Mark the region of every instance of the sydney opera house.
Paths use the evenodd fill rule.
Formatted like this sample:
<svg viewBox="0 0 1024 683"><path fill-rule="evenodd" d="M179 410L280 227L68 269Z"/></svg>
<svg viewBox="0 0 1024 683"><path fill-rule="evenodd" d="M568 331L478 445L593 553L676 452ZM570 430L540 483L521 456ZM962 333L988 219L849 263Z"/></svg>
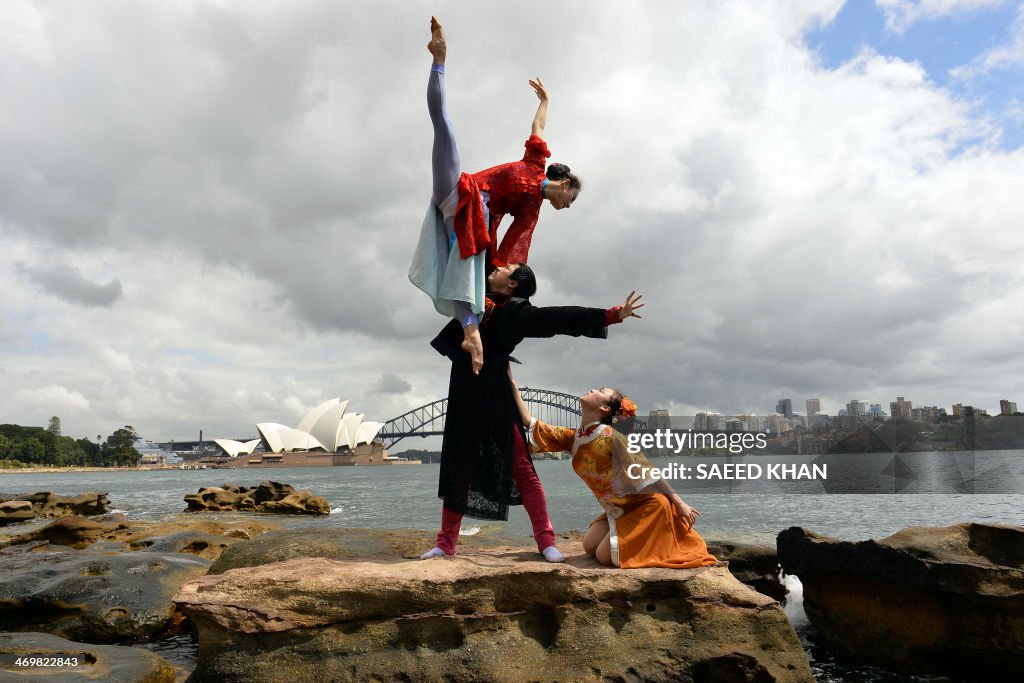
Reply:
<svg viewBox="0 0 1024 683"><path fill-rule="evenodd" d="M218 466L237 467L271 467L405 464L409 461L390 458L381 441L375 439L385 423L364 421L364 414L346 412L349 402L334 398L315 407L293 428L277 423L260 423L256 425L260 438L245 442L223 439L213 440L223 453Z"/></svg>

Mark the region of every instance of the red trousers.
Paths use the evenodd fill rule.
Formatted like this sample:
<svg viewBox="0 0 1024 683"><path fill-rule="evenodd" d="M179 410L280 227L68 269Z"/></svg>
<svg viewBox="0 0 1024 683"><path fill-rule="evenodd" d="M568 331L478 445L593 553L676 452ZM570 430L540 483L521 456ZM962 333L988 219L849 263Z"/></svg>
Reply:
<svg viewBox="0 0 1024 683"><path fill-rule="evenodd" d="M540 481L529 459L527 450L519 429L514 429L512 477L521 494L524 506L530 518L539 552L555 544L555 536L547 511L545 495ZM454 554L463 516L444 507L442 511L441 529L437 536L436 546L449 555Z"/></svg>

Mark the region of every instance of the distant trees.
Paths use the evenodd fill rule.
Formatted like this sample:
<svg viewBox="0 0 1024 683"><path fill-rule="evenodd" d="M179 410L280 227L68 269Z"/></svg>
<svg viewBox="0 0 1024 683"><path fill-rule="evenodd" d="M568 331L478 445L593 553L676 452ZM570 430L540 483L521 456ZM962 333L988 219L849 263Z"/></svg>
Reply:
<svg viewBox="0 0 1024 683"><path fill-rule="evenodd" d="M101 455L104 466L117 465L136 465L142 456L134 447L134 443L139 439L138 435L132 426L125 426L107 438L101 450Z"/></svg>
<svg viewBox="0 0 1024 683"><path fill-rule="evenodd" d="M84 438L76 439L62 435L59 417L55 416L50 419L46 429L7 424L0 425L0 460L4 466L19 466L23 464L62 466L114 466L137 465L142 455L133 446L138 437L133 427L127 426L117 430L101 445Z"/></svg>

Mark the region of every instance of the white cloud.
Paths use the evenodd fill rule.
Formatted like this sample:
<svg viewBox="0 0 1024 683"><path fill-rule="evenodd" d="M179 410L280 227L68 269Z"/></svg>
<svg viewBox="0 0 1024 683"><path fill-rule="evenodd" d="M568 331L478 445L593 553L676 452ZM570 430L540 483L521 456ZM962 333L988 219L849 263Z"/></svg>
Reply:
<svg viewBox="0 0 1024 683"><path fill-rule="evenodd" d="M20 404L27 415L31 414L36 416L36 420L25 423L33 426L45 425L51 415L58 415L70 413L79 415L90 409L90 403L81 393L56 384L32 389L23 389L16 392L14 398Z"/></svg>
<svg viewBox="0 0 1024 683"><path fill-rule="evenodd" d="M976 57L968 64L951 70L950 74L954 79L969 80L996 71L1024 68L1024 4L1018 10L1017 15L1010 29L1010 39L1007 43L994 46Z"/></svg>
<svg viewBox="0 0 1024 683"><path fill-rule="evenodd" d="M901 32L916 22L921 21L933 20L953 16L964 15L982 10L991 9L1005 4L1006 0L875 0L875 4L882 9L886 17L886 26L890 31Z"/></svg>

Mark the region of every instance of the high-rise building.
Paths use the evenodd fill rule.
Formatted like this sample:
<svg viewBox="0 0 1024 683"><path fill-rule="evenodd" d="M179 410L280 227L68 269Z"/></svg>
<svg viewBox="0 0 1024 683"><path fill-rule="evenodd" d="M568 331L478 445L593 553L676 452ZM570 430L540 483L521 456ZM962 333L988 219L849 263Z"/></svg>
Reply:
<svg viewBox="0 0 1024 683"><path fill-rule="evenodd" d="M959 403L952 406L952 411L953 417L959 418L962 417L963 411L963 404Z"/></svg>
<svg viewBox="0 0 1024 683"><path fill-rule="evenodd" d="M1011 415L1017 412L1017 404L1006 399L1000 399L1000 415Z"/></svg>
<svg viewBox="0 0 1024 683"><path fill-rule="evenodd" d="M768 430L768 422L766 417L760 416L752 415L747 418L747 429L752 432L757 431L762 432Z"/></svg>
<svg viewBox="0 0 1024 683"><path fill-rule="evenodd" d="M701 411L696 414L694 420L693 429L699 431L705 430L709 431L720 430L724 429L725 421L725 417L720 413L709 411Z"/></svg>
<svg viewBox="0 0 1024 683"><path fill-rule="evenodd" d="M776 413L781 414L787 418L789 418L793 415L792 400L788 398L780 398L776 407Z"/></svg>
<svg viewBox="0 0 1024 683"><path fill-rule="evenodd" d="M912 402L905 400L903 396L898 396L895 402L890 402L890 412L892 419L899 419L908 420L912 419Z"/></svg>
<svg viewBox="0 0 1024 683"><path fill-rule="evenodd" d="M671 426L671 422L668 410L662 409L650 411L648 419L648 428L652 430L657 429L669 429Z"/></svg>
<svg viewBox="0 0 1024 683"><path fill-rule="evenodd" d="M806 415L809 422L813 419L814 415L821 412L821 403L820 399L806 399Z"/></svg>
<svg viewBox="0 0 1024 683"><path fill-rule="evenodd" d="M789 419L779 414L767 416L769 431L774 434L781 434L791 430L791 424Z"/></svg>
<svg viewBox="0 0 1024 683"><path fill-rule="evenodd" d="M847 414L854 417L868 415L869 405L868 401L860 400L850 400L847 405Z"/></svg>
<svg viewBox="0 0 1024 683"><path fill-rule="evenodd" d="M734 417L732 418L728 418L725 422L725 430L728 432L742 432L746 431L745 425L742 420L740 420Z"/></svg>
<svg viewBox="0 0 1024 683"><path fill-rule="evenodd" d="M912 419L925 422L934 420L939 416L940 412L944 414L945 410L934 406L924 406L920 408L913 408L911 412Z"/></svg>

